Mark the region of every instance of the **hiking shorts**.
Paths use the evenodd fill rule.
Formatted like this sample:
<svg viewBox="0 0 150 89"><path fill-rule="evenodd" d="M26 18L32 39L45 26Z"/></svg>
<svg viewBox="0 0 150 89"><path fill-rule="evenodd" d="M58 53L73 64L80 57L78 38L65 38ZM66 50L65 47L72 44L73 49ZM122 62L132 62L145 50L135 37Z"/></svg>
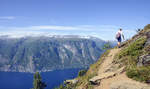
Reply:
<svg viewBox="0 0 150 89"><path fill-rule="evenodd" d="M121 42L121 37L119 37L117 38L118 42Z"/></svg>

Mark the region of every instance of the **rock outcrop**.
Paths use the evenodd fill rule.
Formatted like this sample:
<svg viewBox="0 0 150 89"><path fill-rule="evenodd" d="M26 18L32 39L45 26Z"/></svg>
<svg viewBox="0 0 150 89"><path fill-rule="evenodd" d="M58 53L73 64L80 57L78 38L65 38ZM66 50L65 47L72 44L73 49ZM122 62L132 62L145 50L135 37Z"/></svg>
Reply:
<svg viewBox="0 0 150 89"><path fill-rule="evenodd" d="M137 65L140 66L145 66L150 65L150 54L146 54L148 55L143 55L139 57L139 61Z"/></svg>

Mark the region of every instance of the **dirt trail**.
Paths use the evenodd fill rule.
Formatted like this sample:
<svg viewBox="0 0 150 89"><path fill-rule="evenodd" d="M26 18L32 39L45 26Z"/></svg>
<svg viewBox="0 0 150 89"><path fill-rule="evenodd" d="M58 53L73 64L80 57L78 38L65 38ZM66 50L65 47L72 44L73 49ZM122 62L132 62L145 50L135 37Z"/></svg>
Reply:
<svg viewBox="0 0 150 89"><path fill-rule="evenodd" d="M112 88L115 89L124 89L124 88L119 88L121 86L126 84L133 85L128 87L134 87L132 86L136 87L137 85L137 88L132 88L135 89L150 89L150 88L143 88L141 87L146 87L149 85L142 83L138 82L127 77L125 73L125 72L121 74L113 77L111 78L101 80L100 86L97 86L93 89L112 89L111 86L111 85L115 86ZM129 89L130 88L126 88L125 89ZM113 88L115 87L117 87L117 88Z"/></svg>
<svg viewBox="0 0 150 89"><path fill-rule="evenodd" d="M127 84L131 85L131 87L133 86L134 88L132 89L150 89L150 88L143 88L144 85L144 87L148 85L146 84L145 84L135 81L131 79L126 76L125 72L118 74L112 77L107 78L103 79L100 81L100 85L94 87L94 89L130 89L127 87L126 86L129 86L125 84ZM110 69L114 64L112 63L114 59L114 56L122 49L112 49L101 65L100 68L98 72L98 76L101 76L107 74L105 73L109 73L111 72L107 70ZM118 88L110 88L112 84L114 86L116 87ZM123 87L126 87L124 88L120 88L122 85L126 85L124 86ZM141 88L138 87L139 85ZM121 85L117 85L118 84L119 84ZM137 88L134 87L136 87L137 85ZM114 70L113 72L115 72Z"/></svg>
<svg viewBox="0 0 150 89"><path fill-rule="evenodd" d="M120 50L121 49L112 49L109 53L108 55L103 62L100 67L100 71L99 69L98 74L99 75L105 72L111 67L114 57Z"/></svg>

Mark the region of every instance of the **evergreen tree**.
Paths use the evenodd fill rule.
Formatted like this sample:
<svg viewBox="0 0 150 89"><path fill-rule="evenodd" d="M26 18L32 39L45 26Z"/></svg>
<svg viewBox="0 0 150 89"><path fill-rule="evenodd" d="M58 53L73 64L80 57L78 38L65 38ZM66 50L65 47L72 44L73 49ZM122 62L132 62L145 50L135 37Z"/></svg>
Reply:
<svg viewBox="0 0 150 89"><path fill-rule="evenodd" d="M34 79L33 86L35 86L31 89L43 89L47 86L46 85L43 81L42 83L42 79L39 73L40 72L36 72L34 75Z"/></svg>

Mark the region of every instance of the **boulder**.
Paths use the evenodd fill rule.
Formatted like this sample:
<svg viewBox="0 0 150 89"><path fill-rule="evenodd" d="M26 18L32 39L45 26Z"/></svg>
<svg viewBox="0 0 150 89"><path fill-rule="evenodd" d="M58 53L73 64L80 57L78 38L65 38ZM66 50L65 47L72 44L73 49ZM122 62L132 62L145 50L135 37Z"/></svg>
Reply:
<svg viewBox="0 0 150 89"><path fill-rule="evenodd" d="M150 65L150 54L146 54L148 55L143 55L139 57L139 62L138 60L137 66L145 66Z"/></svg>
<svg viewBox="0 0 150 89"><path fill-rule="evenodd" d="M123 72L125 68L126 67L121 67L121 68L113 72L109 72L103 73L97 76L92 77L94 78L89 79L89 82L93 85L99 85L102 79L106 79L111 78Z"/></svg>
<svg viewBox="0 0 150 89"><path fill-rule="evenodd" d="M70 84L75 84L79 81L76 79L72 79L74 80L66 80L65 83Z"/></svg>

